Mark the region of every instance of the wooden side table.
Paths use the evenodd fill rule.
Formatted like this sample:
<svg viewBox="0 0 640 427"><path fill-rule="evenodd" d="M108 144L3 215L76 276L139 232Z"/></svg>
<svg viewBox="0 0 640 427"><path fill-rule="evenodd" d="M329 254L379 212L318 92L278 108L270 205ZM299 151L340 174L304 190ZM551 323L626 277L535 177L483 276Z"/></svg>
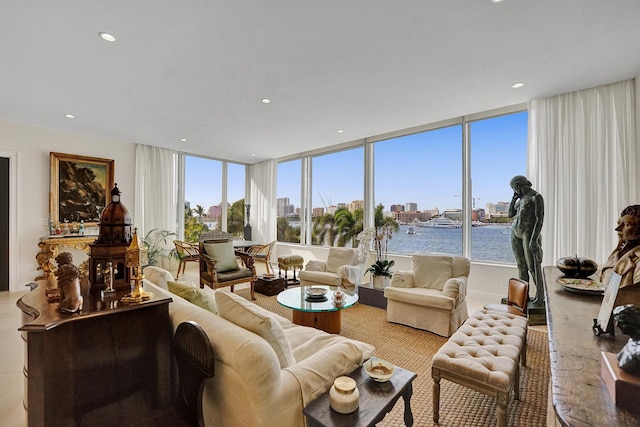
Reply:
<svg viewBox="0 0 640 427"><path fill-rule="evenodd" d="M384 419L385 415L391 411L400 397L404 398L404 418L405 426L413 426L413 417L410 404L412 393L412 381L416 378L417 374L396 366L393 377L387 382L380 383L375 381L368 376L362 366L347 376L355 380L360 394L358 410L350 414L341 414L330 408L329 392L326 392L302 410L307 420L308 427L329 427L333 426L352 427L372 427Z"/></svg>
<svg viewBox="0 0 640 427"><path fill-rule="evenodd" d="M387 300L384 296L384 289L374 288L371 283L365 283L358 285L359 302L366 305L384 309L386 310L387 306Z"/></svg>
<svg viewBox="0 0 640 427"><path fill-rule="evenodd" d="M273 278L262 276L258 276L254 286L254 291L267 296L271 296L276 295L286 288L287 284L285 278L279 277L273 277Z"/></svg>

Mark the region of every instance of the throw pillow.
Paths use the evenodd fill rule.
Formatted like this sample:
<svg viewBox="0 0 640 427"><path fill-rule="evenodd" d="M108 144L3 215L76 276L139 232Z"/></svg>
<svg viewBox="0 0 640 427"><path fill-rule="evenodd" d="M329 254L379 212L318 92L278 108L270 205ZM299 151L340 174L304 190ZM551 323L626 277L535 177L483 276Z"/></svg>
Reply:
<svg viewBox="0 0 640 427"><path fill-rule="evenodd" d="M168 281L168 290L172 293L183 298L197 306L207 310L215 314L218 314L218 310L216 304L215 299L203 289L200 289L192 285L173 281Z"/></svg>
<svg viewBox="0 0 640 427"><path fill-rule="evenodd" d="M356 249L342 248L330 248L326 264L326 271L336 273L338 268L343 265L354 265L354 261L357 257L358 254Z"/></svg>
<svg viewBox="0 0 640 427"><path fill-rule="evenodd" d="M442 290L445 282L451 277L453 259L451 256L429 255L413 255L412 259L413 271L415 287Z"/></svg>
<svg viewBox="0 0 640 427"><path fill-rule="evenodd" d="M233 246L233 242L229 240L225 242L204 243L204 247L206 254L213 258L216 262L216 272L224 272L238 269L239 268L235 253Z"/></svg>
<svg viewBox="0 0 640 427"><path fill-rule="evenodd" d="M218 307L220 316L229 321L260 336L268 342L276 354L280 363L281 369L295 364L291 346L280 323L272 313L233 293L225 290L218 290L215 295L216 303Z"/></svg>

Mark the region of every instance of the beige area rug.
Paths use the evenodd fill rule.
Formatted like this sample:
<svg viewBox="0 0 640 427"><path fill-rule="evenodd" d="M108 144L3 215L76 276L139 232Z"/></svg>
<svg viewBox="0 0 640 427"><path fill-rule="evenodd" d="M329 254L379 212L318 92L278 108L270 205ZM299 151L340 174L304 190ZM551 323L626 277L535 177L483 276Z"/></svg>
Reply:
<svg viewBox="0 0 640 427"><path fill-rule="evenodd" d="M413 383L413 395L411 403L415 426L433 426L431 363L432 355L446 342L446 338L424 331L387 322L384 310L360 304L342 311L342 336L370 343L376 347L376 355L390 361L396 365L417 373L417 377ZM508 409L508 425L521 427L546 426L547 392L550 375L550 364L546 332L530 330L528 336L527 367L521 370L521 392L519 401L512 400ZM440 426L496 426L496 410L495 399L443 379L441 390L440 415ZM269 297L256 293L257 304L271 311L291 319L292 311L278 304L275 296ZM401 398L394 408L378 426L383 427L394 426L404 426L403 418L404 404ZM243 289L236 292L249 299L249 289Z"/></svg>

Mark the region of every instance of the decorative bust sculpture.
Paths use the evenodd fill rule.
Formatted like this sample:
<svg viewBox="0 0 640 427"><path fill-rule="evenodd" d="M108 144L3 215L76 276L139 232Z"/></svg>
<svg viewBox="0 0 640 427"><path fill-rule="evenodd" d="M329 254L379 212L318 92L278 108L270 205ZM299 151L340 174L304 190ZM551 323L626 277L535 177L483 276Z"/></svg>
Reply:
<svg viewBox="0 0 640 427"><path fill-rule="evenodd" d="M544 216L544 202L542 196L532 188L531 182L524 176L518 175L512 178L510 185L514 192L508 211L509 217L514 219L511 229L511 239L512 249L517 262L519 278L528 282L530 274L536 288L536 295L533 301L533 306L540 307L544 305L543 277L541 265L542 261L541 232Z"/></svg>
<svg viewBox="0 0 640 427"><path fill-rule="evenodd" d="M72 264L73 260L72 254L68 252L62 252L56 258L58 268L54 274L58 277L58 285L60 292L60 297L61 301L59 307L60 312L73 313L82 309L83 299L81 295L80 274L79 268Z"/></svg>
<svg viewBox="0 0 640 427"><path fill-rule="evenodd" d="M632 205L625 208L622 212L618 221L618 225L615 229L618 235L618 244L602 267L600 277L600 281L604 283L608 283L613 272L620 274L622 276L620 287L621 288L640 283L640 266L637 261L640 261L640 205Z"/></svg>
<svg viewBox="0 0 640 427"><path fill-rule="evenodd" d="M614 309L613 314L615 320L622 333L630 336L628 342L617 355L619 366L622 370L635 375L640 375L640 307L635 305L627 304L628 305L619 306Z"/></svg>

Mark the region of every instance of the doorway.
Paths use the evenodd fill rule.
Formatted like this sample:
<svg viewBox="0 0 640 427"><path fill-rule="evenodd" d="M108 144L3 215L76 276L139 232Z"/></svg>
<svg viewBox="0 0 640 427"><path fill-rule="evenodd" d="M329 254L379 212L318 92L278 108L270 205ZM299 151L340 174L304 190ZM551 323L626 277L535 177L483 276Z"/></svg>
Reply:
<svg viewBox="0 0 640 427"><path fill-rule="evenodd" d="M10 202L9 197L9 180L10 176L9 169L10 165L9 158L0 157L0 291L9 291L9 206Z"/></svg>

